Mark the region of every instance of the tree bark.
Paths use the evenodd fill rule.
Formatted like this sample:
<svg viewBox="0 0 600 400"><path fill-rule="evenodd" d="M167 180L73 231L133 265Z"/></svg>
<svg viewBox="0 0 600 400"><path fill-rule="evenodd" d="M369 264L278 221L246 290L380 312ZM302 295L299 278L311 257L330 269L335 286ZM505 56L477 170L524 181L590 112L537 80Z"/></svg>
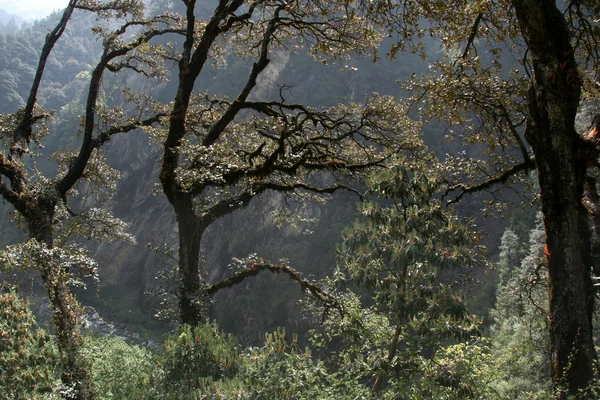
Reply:
<svg viewBox="0 0 600 400"><path fill-rule="evenodd" d="M566 21L553 0L512 0L522 32L532 56L534 71L528 98L529 114L526 137L534 152L538 170L546 236L546 255L548 263L550 323L551 373L554 384L560 389L560 396L584 396L590 384L596 375L597 358L593 343L591 318L593 305L592 285L590 273L592 260L588 214L582 205L586 168L583 141L575 130L575 119L581 92L581 83Z"/></svg>
<svg viewBox="0 0 600 400"><path fill-rule="evenodd" d="M188 194L180 194L172 204L176 213L179 231L179 273L180 281L179 294L180 322L191 326L195 326L202 321L202 305L199 298L201 282L199 270L201 239L204 228L200 220L194 212L192 196Z"/></svg>

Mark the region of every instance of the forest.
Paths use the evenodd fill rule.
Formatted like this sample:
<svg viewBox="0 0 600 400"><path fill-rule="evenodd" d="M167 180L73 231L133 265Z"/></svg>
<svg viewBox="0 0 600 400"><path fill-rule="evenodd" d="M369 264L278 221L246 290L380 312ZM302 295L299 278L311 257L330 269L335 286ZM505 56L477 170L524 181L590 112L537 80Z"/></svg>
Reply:
<svg viewBox="0 0 600 400"><path fill-rule="evenodd" d="M600 236L600 4L595 0L452 0L69 0L66 8L36 22L24 22L0 9L0 399L521 399L600 399L599 331Z"/></svg>

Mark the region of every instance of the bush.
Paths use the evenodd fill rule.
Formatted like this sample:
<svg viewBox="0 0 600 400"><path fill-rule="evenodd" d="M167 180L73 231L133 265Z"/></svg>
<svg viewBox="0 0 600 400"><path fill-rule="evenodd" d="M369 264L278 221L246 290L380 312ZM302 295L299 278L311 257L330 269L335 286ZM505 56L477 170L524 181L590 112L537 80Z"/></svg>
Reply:
<svg viewBox="0 0 600 400"><path fill-rule="evenodd" d="M217 326L208 322L192 328L188 325L184 325L175 333L169 336L166 341L163 355L160 359L160 363L164 371L166 388L171 398L190 398L193 393L200 393L205 389L211 387L213 382L234 377L238 373L240 357L238 347L232 336L220 332Z"/></svg>
<svg viewBox="0 0 600 400"><path fill-rule="evenodd" d="M33 315L27 306L27 302L20 298L16 288L3 282L0 286L0 399L33 399L52 396L54 389L60 387L60 358L56 347L48 334L37 326Z"/></svg>
<svg viewBox="0 0 600 400"><path fill-rule="evenodd" d="M148 399L161 398L159 391L162 374L153 353L145 348L128 344L121 339L113 336L103 337L86 336L83 352L91 368L91 372L94 392L97 399Z"/></svg>
<svg viewBox="0 0 600 400"><path fill-rule="evenodd" d="M279 329L275 332L266 334L264 347L250 349L246 354L246 360L243 371L244 386L242 398L256 400L284 399L307 400L345 398L343 391L338 380L339 376L330 375L323 363L313 359L308 349L303 351L299 348L296 337L290 342L286 340L286 335L284 329Z"/></svg>

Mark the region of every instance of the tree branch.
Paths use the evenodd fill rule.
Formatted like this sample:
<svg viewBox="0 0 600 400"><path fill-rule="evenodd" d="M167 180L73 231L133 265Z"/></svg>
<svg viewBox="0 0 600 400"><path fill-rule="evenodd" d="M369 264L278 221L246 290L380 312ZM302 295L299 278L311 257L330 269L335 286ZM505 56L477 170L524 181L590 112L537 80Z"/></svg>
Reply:
<svg viewBox="0 0 600 400"><path fill-rule="evenodd" d="M125 133L145 126L149 126L155 123L159 122L160 119L168 115L165 113L160 113L156 115L151 117L144 120L138 120L125 125L118 126L114 126L104 131L99 135L95 141L94 147L99 147L107 141L114 135L120 133Z"/></svg>
<svg viewBox="0 0 600 400"><path fill-rule="evenodd" d="M22 117L14 131L13 136L13 140L15 144L24 138L28 144L32 131L32 126L36 121L33 117L33 110L37 101L37 95L45 67L48 57L54 46L65 30L68 22L76 5L78 0L70 0L59 22L56 26L46 37L44 45L42 49L36 73Z"/></svg>
<svg viewBox="0 0 600 400"><path fill-rule="evenodd" d="M12 190L8 189L11 193L15 193L17 196L25 191L25 178L24 173L21 165L17 161L10 158L6 159L1 153L0 155L0 175L3 175L9 179L11 186ZM1 184L1 177L0 182Z"/></svg>
<svg viewBox="0 0 600 400"><path fill-rule="evenodd" d="M143 32L135 41L116 49L110 50L109 46L105 46L103 54L97 65L94 69L91 76L86 105L83 139L78 155L65 174L56 185L59 194L63 196L71 189L83 174L86 166L93 150L100 144L104 143L107 140L99 141L94 139L93 134L95 127L97 111L97 103L103 76L110 62L116 58L122 56L146 43L154 37L168 33L172 33L172 29L154 30Z"/></svg>
<svg viewBox="0 0 600 400"><path fill-rule="evenodd" d="M332 194L340 190L345 190L351 192L355 194L363 201L365 196L355 189L342 184L336 184L331 186L325 187L316 187L306 184L298 182L299 183L284 184L270 183L266 183L261 185L263 190L270 190L280 192L287 192L294 191L298 189L306 190L306 191L319 194Z"/></svg>
<svg viewBox="0 0 600 400"><path fill-rule="evenodd" d="M259 58L253 65L250 74L244 87L235 100L228 108L218 121L211 127L203 141L203 146L209 146L214 143L243 107L243 105L252 90L256 86L258 76L262 73L269 63L268 52L271 39L277 27L277 23L279 20L279 14L285 7L285 5L281 5L275 10L273 18L269 22L262 43Z"/></svg>
<svg viewBox="0 0 600 400"><path fill-rule="evenodd" d="M465 47L465 49L462 55L463 59L467 58L470 48L473 44L478 31L479 25L483 17L483 13L479 13L476 18L471 29L471 31Z"/></svg>
<svg viewBox="0 0 600 400"><path fill-rule="evenodd" d="M345 185L339 184L327 187L321 188L302 183L281 184L269 182L253 186L252 190L247 190L236 196L221 201L207 209L199 216L205 225L210 223L221 217L239 209L246 207L253 198L269 190L283 193L290 192L300 189L319 194L332 194L340 190L345 190L356 194L361 200L364 199L364 195L352 188Z"/></svg>
<svg viewBox="0 0 600 400"><path fill-rule="evenodd" d="M186 38L183 45L182 54L179 63L179 83L170 117L168 135L164 142L164 151L160 178L164 193L172 204L176 200L176 196L180 193L181 188L177 180L176 170L179 165L179 148L182 138L187 134L186 123L186 118L188 111L191 97L196 79L204 67L210 49L216 39L223 31L220 25L225 18L235 12L242 4L244 0L234 0L228 6L226 1L220 0L211 18L207 24L197 45L194 47L195 19L194 9L196 0L184 1L186 8Z"/></svg>
<svg viewBox="0 0 600 400"><path fill-rule="evenodd" d="M442 199L446 197L450 193L456 190L460 190L460 193L453 199L448 201L447 205L458 202L464 195L481 191L486 190L497 184L504 184L511 177L521 172L526 172L536 168L535 159L529 159L529 160L513 166L508 169L499 175L492 177L486 181L477 185L469 186L461 183L447 189L443 195Z"/></svg>
<svg viewBox="0 0 600 400"><path fill-rule="evenodd" d="M502 116L505 120L509 128L509 130L514 139L517 143L523 157L524 163L529 164L531 163L531 158L528 152L525 144L518 132L511 118L507 108L503 102L499 101L499 106Z"/></svg>
<svg viewBox="0 0 600 400"><path fill-rule="evenodd" d="M235 273L232 277L225 279L208 286L205 290L207 294L212 296L222 289L231 288L241 283L246 279L257 275L262 271L270 271L273 273L284 273L292 280L300 284L301 290L306 293L307 290L316 298L325 304L326 311L335 307L343 317L344 313L343 308L336 298L316 285L302 278L298 272L284 263L276 264L272 264L262 260L255 263L243 270Z"/></svg>
<svg viewBox="0 0 600 400"><path fill-rule="evenodd" d="M22 202L23 201L22 197L17 194L17 193L10 189L4 184L0 177L0 196L13 205L17 211L22 212L24 209Z"/></svg>

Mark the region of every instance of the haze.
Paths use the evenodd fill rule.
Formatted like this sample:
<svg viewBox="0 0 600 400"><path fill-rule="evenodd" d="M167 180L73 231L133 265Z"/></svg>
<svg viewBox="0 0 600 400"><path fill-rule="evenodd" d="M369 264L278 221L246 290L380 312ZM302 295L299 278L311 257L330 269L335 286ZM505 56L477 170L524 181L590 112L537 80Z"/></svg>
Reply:
<svg viewBox="0 0 600 400"><path fill-rule="evenodd" d="M55 10L62 10L68 4L68 0L0 0L0 8L11 14L15 14L24 19L25 20L32 20L42 18L50 14Z"/></svg>

